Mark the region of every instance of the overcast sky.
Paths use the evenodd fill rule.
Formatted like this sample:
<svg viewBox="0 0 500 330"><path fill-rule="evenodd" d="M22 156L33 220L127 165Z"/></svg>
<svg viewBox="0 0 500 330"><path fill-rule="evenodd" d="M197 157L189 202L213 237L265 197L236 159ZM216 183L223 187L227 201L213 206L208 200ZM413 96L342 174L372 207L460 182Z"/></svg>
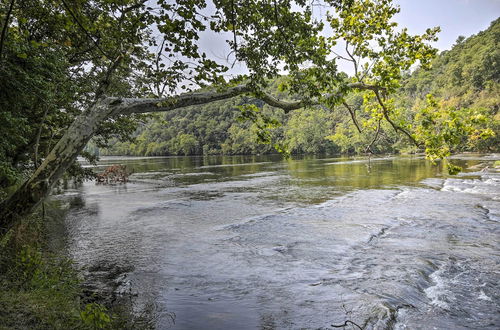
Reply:
<svg viewBox="0 0 500 330"><path fill-rule="evenodd" d="M440 26L439 41L433 45L440 50L449 50L460 35L468 37L488 28L491 22L500 16L500 0L393 0L399 5L401 9L400 13L394 17L400 27L408 27L410 34L423 34L427 28ZM222 60L229 52L229 48L225 43L222 36L208 32L201 37L200 44L210 57ZM233 75L247 72L243 66L236 64L234 68L230 71ZM342 71L352 73L351 64L347 63L343 64L339 61L339 66ZM232 34L228 37L232 38Z"/></svg>

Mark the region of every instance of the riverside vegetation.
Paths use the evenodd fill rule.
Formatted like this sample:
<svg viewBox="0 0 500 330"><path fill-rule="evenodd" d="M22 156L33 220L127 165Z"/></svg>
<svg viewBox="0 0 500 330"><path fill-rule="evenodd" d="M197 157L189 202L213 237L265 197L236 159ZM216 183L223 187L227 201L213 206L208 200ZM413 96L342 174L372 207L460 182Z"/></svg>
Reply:
<svg viewBox="0 0 500 330"><path fill-rule="evenodd" d="M100 329L105 328L128 329L151 329L154 318L146 312L139 314L131 312L132 302L125 297L119 302L110 301L111 295L103 296L104 292L84 290L83 280L78 273L71 260L62 253L52 241L63 239L55 237L53 231L61 232L61 208L51 204L44 206L44 214L36 214L26 218L0 240L0 287L0 329Z"/></svg>
<svg viewBox="0 0 500 330"><path fill-rule="evenodd" d="M53 328L97 328L127 326L127 317L116 317L99 303L86 301L71 263L47 248L47 215L39 207L63 175L81 180L94 175L87 169L81 168L75 160L79 154L93 161L96 148L111 153L146 155L269 153L277 148L284 153L425 151L433 160L461 150L495 150L498 146L499 22L495 21L488 30L466 40L460 38L454 48L435 59L431 71L426 71L437 51L428 44L436 38L438 29L430 29L420 36L412 36L405 30L397 31L391 19L399 10L388 0L324 1L338 16L325 18L334 31L328 38L321 35L325 23L314 20L312 7L304 1L247 1L244 6L236 1L214 0L215 12L208 18L202 10L208 5L202 0L177 1L176 6L163 0L156 1L152 9L147 1L131 0L52 0L8 0L0 4L0 186L1 282L4 288L0 297L0 321L8 327ZM207 30L232 34L229 44L237 60L246 64L250 73L229 82L222 75L229 67L207 58L197 45L200 33ZM342 57L353 63L356 72L352 77L337 71L335 61ZM332 48L339 41L345 42L347 54L335 56ZM144 117L144 112L170 111L155 118ZM372 62L372 66L362 66L353 56ZM277 68L283 63L289 75L281 76ZM422 67L410 75L409 70L418 61ZM382 50L369 48L369 42L382 44ZM179 96L180 85L190 92ZM187 105L197 106L172 111ZM82 150L92 137L91 145Z"/></svg>

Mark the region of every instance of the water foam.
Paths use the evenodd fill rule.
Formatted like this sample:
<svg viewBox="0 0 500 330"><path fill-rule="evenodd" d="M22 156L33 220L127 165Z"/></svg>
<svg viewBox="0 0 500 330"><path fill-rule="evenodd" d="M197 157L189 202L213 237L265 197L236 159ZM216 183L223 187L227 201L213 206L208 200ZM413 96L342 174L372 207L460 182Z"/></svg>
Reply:
<svg viewBox="0 0 500 330"><path fill-rule="evenodd" d="M431 304L446 310L449 308L448 302L443 299L448 294L448 290L446 289L447 285L444 275L445 271L445 267L441 267L436 271L429 276L431 280L436 284L423 290L427 297L431 300Z"/></svg>

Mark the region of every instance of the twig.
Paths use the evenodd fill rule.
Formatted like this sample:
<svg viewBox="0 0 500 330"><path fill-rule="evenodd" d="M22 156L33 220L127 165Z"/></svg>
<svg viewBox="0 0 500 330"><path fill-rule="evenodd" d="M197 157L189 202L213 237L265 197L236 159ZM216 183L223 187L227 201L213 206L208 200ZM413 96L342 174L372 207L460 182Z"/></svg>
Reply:
<svg viewBox="0 0 500 330"><path fill-rule="evenodd" d="M128 7L123 9L122 12L122 14L125 14L135 9L137 9L139 8L147 2L147 0L141 0L143 1L139 1L139 2Z"/></svg>
<svg viewBox="0 0 500 330"><path fill-rule="evenodd" d="M236 13L234 4L234 0L232 0L231 3L231 15L232 25L234 44L234 50L236 55L238 50L237 41L237 35L236 28L235 15ZM234 67L234 64L233 65Z"/></svg>
<svg viewBox="0 0 500 330"><path fill-rule="evenodd" d="M160 71L160 61L161 55L163 51L166 40L165 36L162 41L161 45L156 58L155 64L157 73L161 72ZM167 83L165 82L164 82L162 87L160 90L160 83L161 82L157 81L154 83L156 84L156 88L157 96L160 97L161 97L165 89Z"/></svg>
<svg viewBox="0 0 500 330"><path fill-rule="evenodd" d="M335 58L339 58L347 61L352 62L352 59L348 58L345 57L334 51L331 52L337 57Z"/></svg>
<svg viewBox="0 0 500 330"><path fill-rule="evenodd" d="M371 142L367 147L365 150L365 153L369 151L370 151L371 154L374 154L373 150L371 148L374 143L375 143L378 138L381 128L381 118L378 122L378 125L376 133L374 138Z"/></svg>
<svg viewBox="0 0 500 330"><path fill-rule="evenodd" d="M95 99L97 100L105 94L108 88L111 83L111 77L112 75L118 67L123 59L123 55L121 53L113 62L111 65L108 69L104 78L101 82L96 91Z"/></svg>
<svg viewBox="0 0 500 330"><path fill-rule="evenodd" d="M36 169L39 166L38 161L38 152L40 141L42 131L44 122L48 112L49 106L47 105L45 105L45 110L43 115L39 126L37 132L36 139L34 147L34 163Z"/></svg>
<svg viewBox="0 0 500 330"><path fill-rule="evenodd" d="M355 72L356 79L357 77L359 81L358 72L358 66L357 62L354 57L349 51L348 47L350 42L346 41L346 46L345 48L346 52L351 59L353 63Z"/></svg>

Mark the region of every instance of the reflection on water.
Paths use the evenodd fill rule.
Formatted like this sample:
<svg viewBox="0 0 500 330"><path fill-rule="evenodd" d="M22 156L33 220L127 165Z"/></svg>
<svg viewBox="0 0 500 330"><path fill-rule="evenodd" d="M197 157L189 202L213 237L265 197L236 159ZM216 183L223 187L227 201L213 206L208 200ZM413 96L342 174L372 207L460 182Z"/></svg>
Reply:
<svg viewBox="0 0 500 330"><path fill-rule="evenodd" d="M97 280L96 269L123 269L126 277L117 290L130 290L136 293L139 304L154 303L159 315L158 329L304 329L328 328L349 319L366 328L425 329L498 328L500 324L498 313L500 293L498 285L500 198L500 176L491 165L498 155L467 155L453 160L472 170L459 176L448 177L441 166L434 166L419 157L342 158L303 157L287 161L275 156L137 158L110 158L101 162L101 166L118 163L124 164L135 173L126 185L97 185L90 183L66 189L64 194L53 197L69 205L66 217L67 244L72 257L85 268L86 275ZM481 171L487 164L491 169Z"/></svg>

